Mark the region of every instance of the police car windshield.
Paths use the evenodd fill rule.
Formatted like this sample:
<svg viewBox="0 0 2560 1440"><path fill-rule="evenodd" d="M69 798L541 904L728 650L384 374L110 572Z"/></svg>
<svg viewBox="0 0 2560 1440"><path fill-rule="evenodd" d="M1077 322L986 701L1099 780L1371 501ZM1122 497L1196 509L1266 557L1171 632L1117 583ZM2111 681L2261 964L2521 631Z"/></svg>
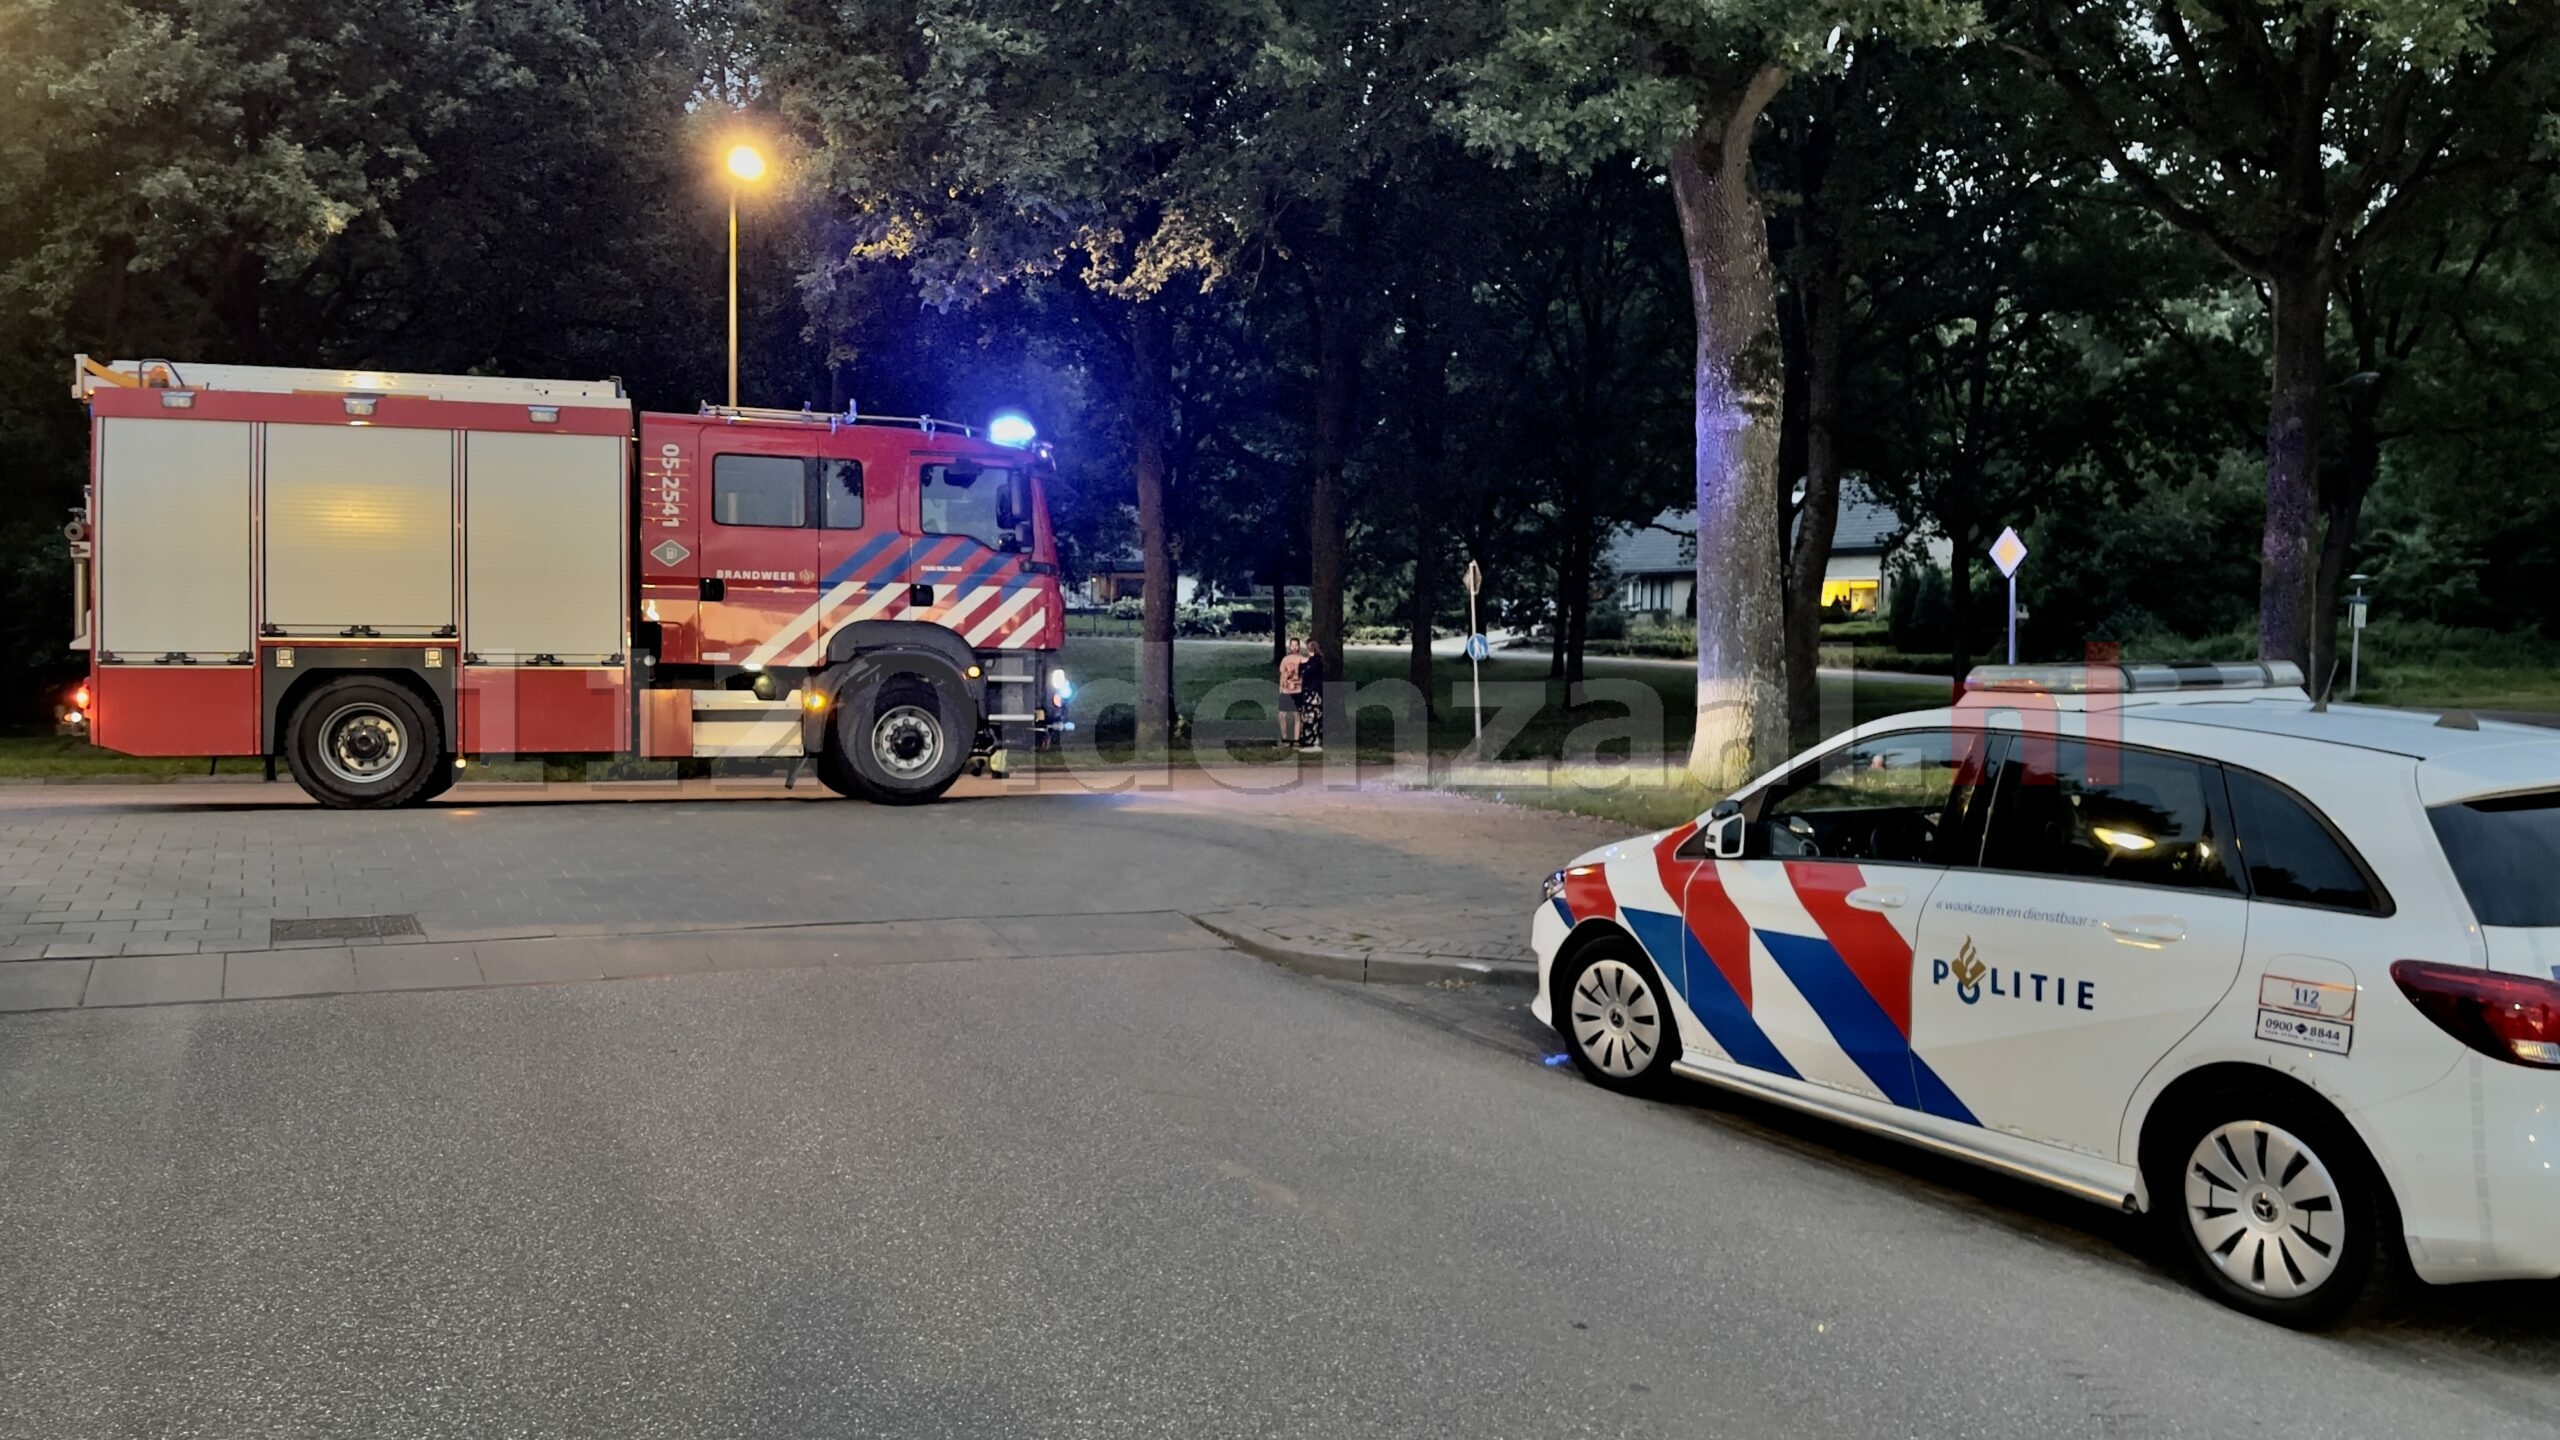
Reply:
<svg viewBox="0 0 2560 1440"><path fill-rule="evenodd" d="M2545 792L2445 805L2428 810L2433 827L2480 925L2500 927L2560 927L2560 890L2550 880L2560 869L2560 791Z"/></svg>

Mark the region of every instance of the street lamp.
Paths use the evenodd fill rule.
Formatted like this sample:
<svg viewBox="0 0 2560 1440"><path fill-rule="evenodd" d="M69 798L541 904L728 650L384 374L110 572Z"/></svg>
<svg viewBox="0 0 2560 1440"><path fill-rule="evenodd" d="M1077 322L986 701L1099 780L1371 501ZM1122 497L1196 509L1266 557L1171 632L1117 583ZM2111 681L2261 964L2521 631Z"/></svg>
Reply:
<svg viewBox="0 0 2560 1440"><path fill-rule="evenodd" d="M730 149L726 157L726 166L732 178L729 190L728 232L729 250L728 290L728 403L733 410L739 406L738 367L739 342L738 335L738 195L740 185L761 181L767 173L767 164L761 153L753 145L739 144Z"/></svg>

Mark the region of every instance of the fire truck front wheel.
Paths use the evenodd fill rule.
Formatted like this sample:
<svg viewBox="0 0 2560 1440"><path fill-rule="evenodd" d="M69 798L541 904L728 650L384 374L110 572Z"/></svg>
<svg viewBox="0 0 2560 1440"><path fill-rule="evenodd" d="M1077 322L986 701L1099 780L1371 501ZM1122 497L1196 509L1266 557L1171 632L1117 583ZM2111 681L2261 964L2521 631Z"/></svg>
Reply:
<svg viewBox="0 0 2560 1440"><path fill-rule="evenodd" d="M437 730L425 702L405 686L376 676L354 675L325 682L301 703L291 730L291 766L297 782L321 804L335 808L386 808L419 802L434 779L442 756Z"/></svg>
<svg viewBox="0 0 2560 1440"><path fill-rule="evenodd" d="M919 675L893 673L868 695L839 711L839 742L865 797L888 804L921 804L941 797L957 779L967 759L968 743L954 728L934 685Z"/></svg>

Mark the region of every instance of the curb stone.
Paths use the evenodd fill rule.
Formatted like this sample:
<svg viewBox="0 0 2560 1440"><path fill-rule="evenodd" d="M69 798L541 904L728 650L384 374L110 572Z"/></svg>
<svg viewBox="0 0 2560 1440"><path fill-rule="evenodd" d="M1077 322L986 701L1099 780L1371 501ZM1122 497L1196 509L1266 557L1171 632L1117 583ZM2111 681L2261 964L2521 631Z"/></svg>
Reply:
<svg viewBox="0 0 2560 1440"><path fill-rule="evenodd" d="M1231 914L1211 913L1190 915L1192 920L1246 954L1283 968L1315 976L1372 984L1425 984L1460 981L1528 991L1535 987L1535 965L1526 962L1439 955L1398 955L1326 949L1284 937Z"/></svg>

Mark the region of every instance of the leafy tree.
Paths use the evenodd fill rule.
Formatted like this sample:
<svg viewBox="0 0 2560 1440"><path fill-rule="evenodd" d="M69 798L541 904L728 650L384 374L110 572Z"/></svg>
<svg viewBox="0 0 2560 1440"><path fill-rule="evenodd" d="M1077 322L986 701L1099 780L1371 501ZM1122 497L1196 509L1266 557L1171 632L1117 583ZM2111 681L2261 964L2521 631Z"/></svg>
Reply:
<svg viewBox="0 0 2560 1440"><path fill-rule="evenodd" d="M1952 34L1969 18L1965 6L1928 0L1638 0L1602 7L1561 0L1513 0L1504 34L1491 53L1468 68L1475 88L1452 120L1469 139L1495 153L1582 165L1629 151L1665 166L1687 258L1694 328L1695 485L1700 527L1697 561L1698 715L1691 764L1702 771L1735 773L1783 751L1786 739L1777 457L1782 386L1767 216L1753 176L1752 145L1762 114L1796 71L1828 65L1828 48L1846 32L1890 29L1920 36Z"/></svg>
<svg viewBox="0 0 2560 1440"><path fill-rule="evenodd" d="M2497 107L2537 66L2555 28L2555 9L2536 0L2248 0L2020 0L1998 12L2004 42L2047 76L2090 147L2132 195L2262 287L2272 325L2264 532L2261 553L2259 648L2262 658L2309 662L2320 517L2318 475L2328 370L2329 301L2342 276L2465 173L2492 163L2502 127L2473 124L2480 110Z"/></svg>
<svg viewBox="0 0 2560 1440"><path fill-rule="evenodd" d="M1169 492L1175 421L1175 320L1163 297L1217 281L1235 252L1237 236L1223 208L1236 132L1222 126L1261 28L1259 8L1246 2L1063 8L1029 1L834 4L787 0L769 13L758 42L760 67L792 117L817 136L819 182L849 210L853 234L847 262L896 261L930 302L946 304L1039 278L1081 293L1095 332L1111 338L1126 411L1145 579L1138 717L1140 746L1159 750L1169 738L1175 569Z"/></svg>

